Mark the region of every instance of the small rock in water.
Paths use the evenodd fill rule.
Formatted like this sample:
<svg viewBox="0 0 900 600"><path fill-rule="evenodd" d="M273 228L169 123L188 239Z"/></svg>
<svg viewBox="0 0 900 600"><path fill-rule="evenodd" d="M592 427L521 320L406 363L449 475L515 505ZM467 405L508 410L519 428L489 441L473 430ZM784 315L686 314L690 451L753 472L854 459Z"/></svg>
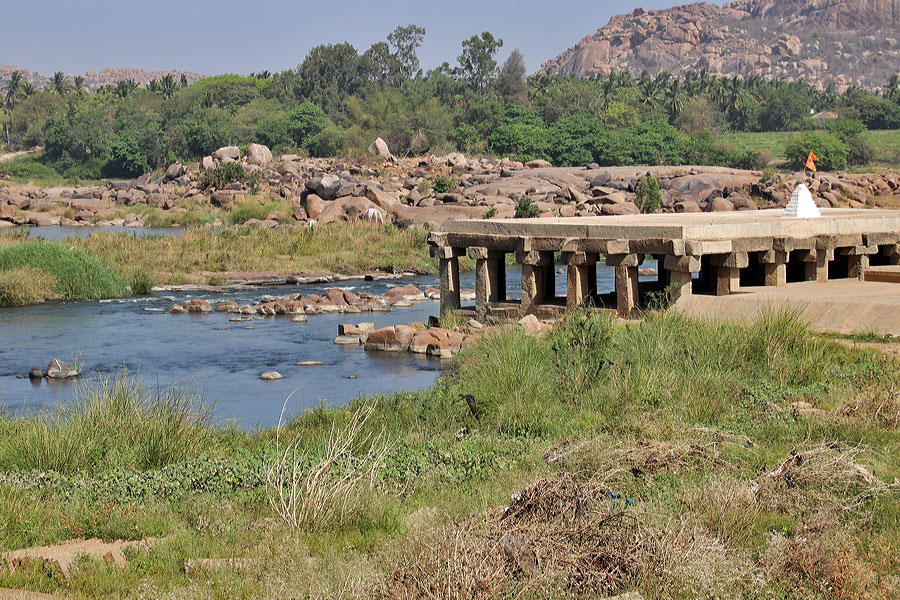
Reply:
<svg viewBox="0 0 900 600"><path fill-rule="evenodd" d="M314 361L311 360L307 361L303 361L296 363L299 366L323 366L325 362L318 361Z"/></svg>
<svg viewBox="0 0 900 600"><path fill-rule="evenodd" d="M292 322L307 322L308 320L307 316L304 314L299 314L301 315L297 315L292 318Z"/></svg>
<svg viewBox="0 0 900 600"><path fill-rule="evenodd" d="M346 378L349 379L353 380L358 378L358 377L354 375L350 375Z"/></svg>
<svg viewBox="0 0 900 600"><path fill-rule="evenodd" d="M259 377L264 380L271 380L269 381L281 379L283 376L278 372L274 370L270 370L261 374Z"/></svg>
<svg viewBox="0 0 900 600"><path fill-rule="evenodd" d="M337 345L358 345L363 342L361 342L360 336L348 335L340 335L334 338L333 343Z"/></svg>
<svg viewBox="0 0 900 600"><path fill-rule="evenodd" d="M49 378L58 379L63 379L75 377L79 374L72 365L59 359L53 359L48 365L46 372L46 376Z"/></svg>
<svg viewBox="0 0 900 600"><path fill-rule="evenodd" d="M178 304L175 304L167 311L171 314L183 314L188 312L184 307Z"/></svg>
<svg viewBox="0 0 900 600"><path fill-rule="evenodd" d="M30 370L28 375L30 379L43 379L43 372L39 366L33 366Z"/></svg>

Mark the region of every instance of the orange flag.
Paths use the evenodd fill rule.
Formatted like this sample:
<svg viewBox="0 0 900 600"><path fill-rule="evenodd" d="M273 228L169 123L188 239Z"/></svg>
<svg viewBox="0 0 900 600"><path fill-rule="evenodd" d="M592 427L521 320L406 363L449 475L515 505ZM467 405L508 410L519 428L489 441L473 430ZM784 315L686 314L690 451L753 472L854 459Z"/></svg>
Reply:
<svg viewBox="0 0 900 600"><path fill-rule="evenodd" d="M813 153L815 152L810 151L808 158L805 165L807 169L811 170L812 172L816 172L817 170L815 162L821 160Z"/></svg>

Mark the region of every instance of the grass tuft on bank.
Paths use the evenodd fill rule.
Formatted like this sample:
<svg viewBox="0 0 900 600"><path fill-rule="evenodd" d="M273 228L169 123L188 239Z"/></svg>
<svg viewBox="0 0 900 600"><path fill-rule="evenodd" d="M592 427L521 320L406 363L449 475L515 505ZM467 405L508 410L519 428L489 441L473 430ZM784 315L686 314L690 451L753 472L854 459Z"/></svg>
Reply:
<svg viewBox="0 0 900 600"><path fill-rule="evenodd" d="M63 474L94 473L111 468L141 470L160 468L172 463L195 457L211 448L214 437L211 427L212 406L204 406L198 397L179 388L149 389L128 373L114 376L100 376L96 381L76 384L74 404L54 411L19 419L6 417L0 421L0 469L24 471L53 471Z"/></svg>
<svg viewBox="0 0 900 600"><path fill-rule="evenodd" d="M127 291L127 282L114 271L86 252L68 247L61 242L27 241L0 243L0 306L12 306L39 301L48 298L75 299L99 299L123 296Z"/></svg>

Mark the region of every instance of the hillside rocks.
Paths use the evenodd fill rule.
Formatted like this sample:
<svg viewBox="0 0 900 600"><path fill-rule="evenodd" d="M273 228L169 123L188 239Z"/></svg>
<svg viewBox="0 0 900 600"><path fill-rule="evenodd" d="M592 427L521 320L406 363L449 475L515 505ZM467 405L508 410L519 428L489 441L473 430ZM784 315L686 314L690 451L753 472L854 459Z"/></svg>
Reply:
<svg viewBox="0 0 900 600"><path fill-rule="evenodd" d="M94 92L105 85L114 85L123 80L133 80L140 86L146 86L152 80L160 80L167 75L171 75L178 82L184 74L189 84L197 81L207 76L197 73L173 70L169 71L148 71L143 69L123 68L105 68L98 72L89 71L83 74L83 86L87 91ZM31 70L13 65L0 65L0 80L4 81L8 80L12 72L17 70L21 72L24 80L32 84L36 89L43 89L49 83L49 77Z"/></svg>
<svg viewBox="0 0 900 600"><path fill-rule="evenodd" d="M439 229L446 220L481 218L489 211L498 219L513 217L517 202L527 196L538 208L542 217L584 217L632 215L639 212L632 199L640 179L648 174L659 178L663 212L750 210L782 206L796 184L805 181L825 207L896 205L900 190L900 173L894 171L878 174L818 173L811 177L802 173L777 175L773 181L761 181L762 173L715 167L552 167L545 161L533 161L526 165L509 160L467 158L459 153L386 161L380 173L360 164L348 164L331 159L304 159L289 154L274 158L265 146L258 145L242 157L238 147L223 147L203 159L204 165L238 161L244 169L255 169L261 179L252 189L240 181L220 188L205 187L199 165L171 164L164 175L154 180L147 175L131 181L110 181L104 185L49 188L15 185L0 188L0 228L16 225L111 225L143 227L147 212L132 207L147 206L174 213L186 212L182 201L187 200L219 217L219 223L227 220L229 212L248 202L282 199L288 208L272 212L263 219L250 219L244 224L264 228L293 226L304 227L359 220ZM453 189L436 194L431 184L439 176L451 178Z"/></svg>
<svg viewBox="0 0 900 600"><path fill-rule="evenodd" d="M841 92L852 84L867 87L881 86L896 70L900 49L897 40L900 11L894 0L742 0L718 6L701 2L652 12L639 8L628 14L614 16L609 23L541 67L542 71L554 70L560 74L588 77L626 70L636 75L646 69L653 74L663 70L674 72L705 69L712 74L793 78L805 78L822 87L833 81Z"/></svg>

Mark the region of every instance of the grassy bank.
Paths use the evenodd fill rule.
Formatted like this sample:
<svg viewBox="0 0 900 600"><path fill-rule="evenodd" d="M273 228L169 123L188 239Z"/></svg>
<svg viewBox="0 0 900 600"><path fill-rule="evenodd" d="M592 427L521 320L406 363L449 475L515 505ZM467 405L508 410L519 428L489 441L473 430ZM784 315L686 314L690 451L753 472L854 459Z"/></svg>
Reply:
<svg viewBox="0 0 900 600"><path fill-rule="evenodd" d="M0 586L57 592L76 598L270 598L593 598L635 590L647 598L888 598L900 591L900 497L894 480L900 476L900 376L894 362L878 352L853 350L813 333L791 315L773 314L747 325L695 321L673 314L659 314L623 326L596 316L572 315L546 338L527 338L517 330L493 330L457 358L453 370L432 390L362 399L345 408L312 410L278 430L247 433L210 428L188 401L156 400L128 383L112 382L84 393L82 402L63 417L0 418L1 438L33 440L0 447L0 550L87 536L131 539L165 537L152 553L134 551L126 572L86 559L65 583L38 566L0 573ZM242 573L229 568L185 575L183 561L198 558L254 558ZM96 452L50 467L60 440L74 436ZM108 423L117 434L79 433L90 422ZM156 446L182 449L167 453L149 451Z"/></svg>
<svg viewBox="0 0 900 600"><path fill-rule="evenodd" d="M23 240L20 236L9 242L0 241L0 307L11 306L38 302L48 298L71 299L101 299L125 295L128 290L126 280L89 253L68 247L60 242L34 241Z"/></svg>
<svg viewBox="0 0 900 600"><path fill-rule="evenodd" d="M376 270L432 273L436 271L436 261L429 256L425 229L371 225L367 221L326 225L313 230L285 229L264 229L230 226L216 232L201 227L188 229L183 235L139 237L133 235L96 232L86 238L70 238L64 244L29 241L21 233L0 235L0 305L28 303L42 297L50 286L64 298L93 298L124 295L124 282L130 284L133 293L144 293L155 284L222 283L228 271L293 273L300 271L359 274ZM98 276L101 272L108 273L102 282Z"/></svg>

